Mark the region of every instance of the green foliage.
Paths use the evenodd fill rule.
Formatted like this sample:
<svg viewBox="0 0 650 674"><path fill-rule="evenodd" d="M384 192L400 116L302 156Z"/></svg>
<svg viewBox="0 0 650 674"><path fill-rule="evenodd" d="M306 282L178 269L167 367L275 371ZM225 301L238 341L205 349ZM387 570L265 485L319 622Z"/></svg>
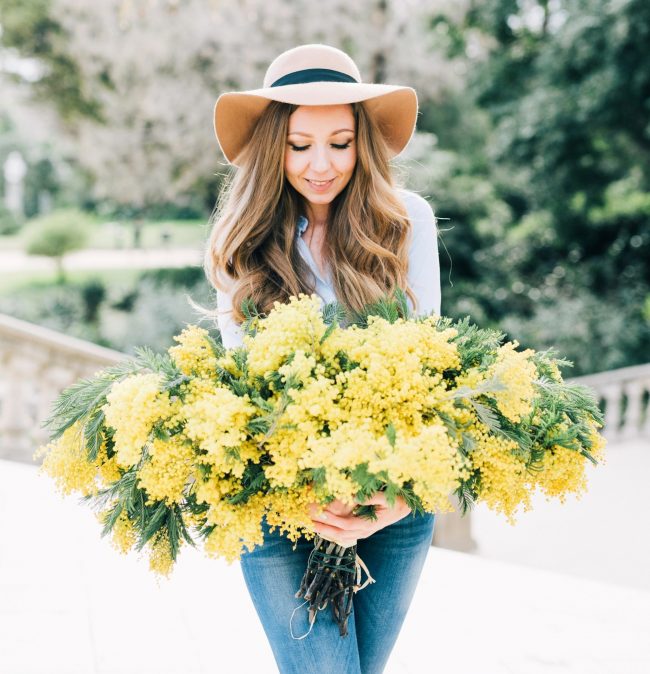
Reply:
<svg viewBox="0 0 650 674"><path fill-rule="evenodd" d="M107 294L105 283L100 279L91 279L81 284L81 297L84 303L85 310L83 318L84 322L92 323L97 321L99 309Z"/></svg>
<svg viewBox="0 0 650 674"><path fill-rule="evenodd" d="M503 318L501 325L510 338L540 350L554 348L575 365L569 375L574 376L623 367L635 363L647 362L650 351L650 324L643 319L643 303L645 294L643 287L614 289L603 297L598 297L585 289L577 289L567 283L567 287L562 289L558 300L543 300L534 305L529 315L524 317L512 315Z"/></svg>
<svg viewBox="0 0 650 674"><path fill-rule="evenodd" d="M250 497L261 491L264 492L268 490L269 485L262 467L258 464L250 462L247 465L242 478L243 489L227 498L228 503L235 505L246 503Z"/></svg>
<svg viewBox="0 0 650 674"><path fill-rule="evenodd" d="M21 53L38 59L46 65L45 72L32 85L38 98L54 102L63 119L68 120L80 115L96 119L101 119L99 103L86 97L83 87L80 67L68 51L65 31L56 16L51 0L31 0L27 3L20 0L2 0L0 19L2 25L1 46L17 49Z"/></svg>
<svg viewBox="0 0 650 674"><path fill-rule="evenodd" d="M256 330L257 320L263 316L258 310L252 298L246 297L242 302L240 307L245 320L241 323L241 329L243 333L252 336L256 335Z"/></svg>
<svg viewBox="0 0 650 674"><path fill-rule="evenodd" d="M0 236L9 236L17 233L20 229L21 224L19 218L11 211L6 208L4 204L0 203Z"/></svg>
<svg viewBox="0 0 650 674"><path fill-rule="evenodd" d="M156 286L161 287L168 286L184 288L191 288L200 283L206 283L205 273L202 267L198 266L187 267L154 269L150 270L145 270L140 276L140 280L151 280Z"/></svg>
<svg viewBox="0 0 650 674"><path fill-rule="evenodd" d="M28 230L26 250L28 254L49 256L56 259L58 266L58 282L64 282L62 259L69 252L83 248L86 244L90 234L90 226L94 219L79 211L69 210L61 210L31 221L27 226Z"/></svg>
<svg viewBox="0 0 650 674"><path fill-rule="evenodd" d="M358 312L352 311L349 312L349 324L358 326L364 328L368 327L368 318L372 315L380 317L393 324L399 318L408 318L411 314L408 307L406 295L402 289L396 288L392 296L386 295L381 299L373 303L369 303Z"/></svg>
<svg viewBox="0 0 650 674"><path fill-rule="evenodd" d="M54 252L49 253L45 252L41 253L33 252L37 254L55 255L64 253L82 245L89 235L93 227L97 225L98 221L94 215L75 209L60 209L48 214L32 219L24 226L30 246L34 240L34 247L43 234L51 235L54 240L53 248L56 244L61 247L62 253ZM80 240L81 244L71 247L66 247L68 240L75 242Z"/></svg>
<svg viewBox="0 0 650 674"><path fill-rule="evenodd" d="M459 321L454 321L449 317L441 317L438 323L438 330L453 328L459 333L453 340L458 346L462 369L480 365L487 366L491 358L489 354L493 354L498 346L504 341L506 334L498 330L487 328L480 328L471 321L470 317L466 316Z"/></svg>
<svg viewBox="0 0 650 674"><path fill-rule="evenodd" d="M650 6L641 0L583 2L570 0L557 7L545 2L522 3L511 0L486 0L475 4L459 22L462 32L453 34L462 41L472 29L485 35L488 55L468 60L468 85L430 108L424 103L418 133L410 145L409 186L430 196L435 212L450 219L439 222L439 234L443 313L455 319L469 314L477 324L498 326L526 346L543 349L555 344L575 363L575 375L648 361L650 330L640 311L650 290L648 194L650 190L650 161L647 120L650 91L648 70L637 66L650 60ZM451 21L438 16L431 22L434 31Z"/></svg>

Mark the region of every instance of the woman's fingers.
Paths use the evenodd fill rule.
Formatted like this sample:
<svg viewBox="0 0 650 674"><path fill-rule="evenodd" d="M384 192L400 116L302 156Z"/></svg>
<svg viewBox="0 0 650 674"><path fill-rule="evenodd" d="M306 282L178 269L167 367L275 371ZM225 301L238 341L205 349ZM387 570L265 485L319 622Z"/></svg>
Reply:
<svg viewBox="0 0 650 674"><path fill-rule="evenodd" d="M350 545L354 544L359 538L353 530L348 530L320 523L318 523L314 528L316 532L324 538Z"/></svg>
<svg viewBox="0 0 650 674"><path fill-rule="evenodd" d="M328 504L326 507L327 512L330 512L336 515L342 516L346 516L351 514L354 509L356 504L348 504L337 499Z"/></svg>
<svg viewBox="0 0 650 674"><path fill-rule="evenodd" d="M355 525L348 517L342 517L327 511L323 511L320 515L316 514L311 516L313 521L321 523L325 523L331 527L340 530L349 530Z"/></svg>
<svg viewBox="0 0 650 674"><path fill-rule="evenodd" d="M360 505L375 505L388 506L388 505L385 493L382 491L378 491L371 497L363 501Z"/></svg>

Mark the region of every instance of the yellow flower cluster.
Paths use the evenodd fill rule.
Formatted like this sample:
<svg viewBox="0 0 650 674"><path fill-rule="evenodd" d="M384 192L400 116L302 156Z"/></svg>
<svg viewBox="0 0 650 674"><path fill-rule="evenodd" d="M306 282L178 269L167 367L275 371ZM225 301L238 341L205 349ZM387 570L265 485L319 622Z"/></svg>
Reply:
<svg viewBox="0 0 650 674"><path fill-rule="evenodd" d="M515 512L521 505L525 512L531 508L531 497L528 480L528 473L525 460L516 454L517 444L513 441L491 434L483 424L476 422L472 435L476 445L471 454L473 468L480 471L479 497L490 509L503 514L511 524L515 523Z"/></svg>
<svg viewBox="0 0 650 674"><path fill-rule="evenodd" d="M227 351L222 357L217 359L216 363L217 367L220 367L233 376L238 378L242 376L243 373L237 365L233 355L232 351Z"/></svg>
<svg viewBox="0 0 650 674"><path fill-rule="evenodd" d="M316 360L313 355L308 355L301 349L295 350L295 355L291 362L279 367L278 371L282 376L282 381L285 382L289 376L295 376L302 384L307 383L312 374L316 366Z"/></svg>
<svg viewBox="0 0 650 674"><path fill-rule="evenodd" d="M109 459L107 453L106 444L102 442L94 462L88 459L83 432L83 428L80 422L74 422L59 438L38 448L34 454L34 460L44 456L40 471L54 479L55 485L62 495L68 495L76 492L83 496L96 495L99 489L119 479L121 473L114 456Z"/></svg>
<svg viewBox="0 0 650 674"><path fill-rule="evenodd" d="M137 535L133 523L129 518L126 511L122 510L111 531L111 542L117 550L124 554L128 553L134 546L137 541ZM104 518L104 513L99 516Z"/></svg>
<svg viewBox="0 0 650 674"><path fill-rule="evenodd" d="M492 366L491 371L506 388L493 393L499 411L510 421L517 422L524 416L530 414L532 410L532 402L535 396L535 381L537 377L537 370L530 358L535 352L530 348L520 352L515 350L519 343L515 341L506 343L499 347L496 363Z"/></svg>
<svg viewBox="0 0 650 674"><path fill-rule="evenodd" d="M81 424L77 422L71 426L56 440L38 448L33 458L44 457L40 470L52 477L59 492L63 495L71 494L77 492L84 496L97 493L97 463L88 461Z"/></svg>
<svg viewBox="0 0 650 674"><path fill-rule="evenodd" d="M192 325L185 329L168 352L189 380L177 385L174 396L162 390L161 373L132 374L113 384L102 409L114 442L114 456L102 445L95 462L88 462L80 424L72 426L49 449L44 465L63 491L96 494L97 486L135 477L149 504L181 510L186 528L202 529L205 553L233 561L263 542L262 520L284 532L293 541L315 535L307 505L337 499L352 505L370 481L408 490L429 513L453 511L449 495L471 483L474 496L513 523L517 508L529 509L534 488L558 497L585 490L585 459L578 451L559 446L566 427L558 428L557 444L545 453L541 472L527 469L528 457L515 440L486 425L495 406L519 434L543 420L544 406L535 406L537 373L532 350L516 351L516 341L484 354L489 365L463 371L458 329L439 326L439 317L391 322L377 316L368 317L367 328L335 326L326 337L319 296L302 294L285 304L277 303L267 318L256 322L256 335L244 337L245 352L227 352L217 359L204 330ZM148 544L150 569L167 576L173 565L170 530L163 526ZM132 548L139 534L126 512L121 512L112 531L114 545L124 552ZM589 451L600 460L604 442L594 426ZM469 400L484 394L482 411Z"/></svg>
<svg viewBox="0 0 650 674"><path fill-rule="evenodd" d="M181 503L185 497L184 490L193 471L194 463L194 449L191 442L186 439L181 435L176 435L169 439L154 438L148 448L148 459L138 471L139 484L148 494L148 503L164 501L168 504Z"/></svg>
<svg viewBox="0 0 650 674"><path fill-rule="evenodd" d="M278 370L292 353L301 350L306 354L313 353L317 346L327 327L320 312L320 301L317 295L308 296L302 292L298 299L293 295L286 304L275 301L273 310L260 324L255 337L244 335L244 344L248 349L248 369L250 377L263 376Z"/></svg>
<svg viewBox="0 0 650 674"><path fill-rule="evenodd" d="M165 529L161 529L151 538L147 544L147 548L149 552L149 569L159 576L169 577L174 565L174 561L172 557L170 543L168 534Z"/></svg>
<svg viewBox="0 0 650 674"><path fill-rule="evenodd" d="M238 559L244 551L244 547L251 549L263 543L263 532L261 526L261 521L265 511L266 500L264 494L259 493L252 496L245 504L237 505L232 505L223 500L212 504L208 513L207 522L216 526L207 537L205 543L205 551L210 556L222 556L230 563Z"/></svg>
<svg viewBox="0 0 650 674"><path fill-rule="evenodd" d="M114 455L110 458L108 458L106 443L104 441L100 447L95 465L97 466L99 482L102 487L105 487L119 480L123 471L118 465L116 455Z"/></svg>
<svg viewBox="0 0 650 674"><path fill-rule="evenodd" d="M231 473L238 476L242 475L248 458L254 461L259 459L259 452L255 444L247 441L246 424L256 412L255 406L250 403L248 396L241 397L234 394L229 388L216 384L210 380L196 378L188 383L183 408L183 413L186 420L184 433L205 454L201 460L213 466L220 475ZM237 455L230 451L233 448L238 449Z"/></svg>
<svg viewBox="0 0 650 674"><path fill-rule="evenodd" d="M547 497L557 497L564 504L568 493L572 493L579 498L586 490L587 484L585 470L585 459L579 452L556 444L549 451L545 452L541 470L531 480L531 484L538 486Z"/></svg>
<svg viewBox="0 0 650 674"><path fill-rule="evenodd" d="M567 495L572 494L579 498L587 491L586 460L579 451L555 444L551 449L545 452L542 463L541 470L535 472L530 479L531 489L538 487L548 500L552 497L558 498L563 504L566 500ZM606 463L603 451L606 443L606 439L593 428L590 434L591 447L590 454L600 463Z"/></svg>
<svg viewBox="0 0 650 674"><path fill-rule="evenodd" d="M314 495L311 489L307 487L297 487L282 491L271 491L266 496L266 520L272 531L277 528L280 532L286 534L287 538L295 543L302 535L308 540L314 537L313 522L308 513L307 506L314 501Z"/></svg>
<svg viewBox="0 0 650 674"><path fill-rule="evenodd" d="M126 469L140 462L143 447L147 443L154 423L175 415L180 405L180 401L172 401L168 393L160 391L162 376L152 372L151 374L136 374L114 383L107 397L107 403L103 407L107 424L115 429L114 441L118 464Z"/></svg>
<svg viewBox="0 0 650 674"><path fill-rule="evenodd" d="M208 340L208 331L195 325L189 325L178 335L173 337L179 344L168 349L169 354L182 372L189 376L194 374L209 377L214 373L217 362L217 358L214 353Z"/></svg>

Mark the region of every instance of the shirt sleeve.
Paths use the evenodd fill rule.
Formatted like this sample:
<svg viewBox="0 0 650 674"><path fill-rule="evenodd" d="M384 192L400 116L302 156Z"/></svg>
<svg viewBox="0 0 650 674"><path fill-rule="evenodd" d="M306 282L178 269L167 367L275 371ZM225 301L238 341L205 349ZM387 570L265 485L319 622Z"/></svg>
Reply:
<svg viewBox="0 0 650 674"><path fill-rule="evenodd" d="M404 199L412 226L412 236L409 253L409 260L408 281L418 300L419 305L417 315L428 315L433 311L440 316L441 296L440 271L436 220L431 206L423 197L413 192L408 192ZM409 307L413 311L413 305L409 299Z"/></svg>
<svg viewBox="0 0 650 674"><path fill-rule="evenodd" d="M232 310L232 298L229 290L225 291L216 288L217 312L217 321L222 340L224 347L228 349L238 347L243 345L243 331L240 325L234 320Z"/></svg>

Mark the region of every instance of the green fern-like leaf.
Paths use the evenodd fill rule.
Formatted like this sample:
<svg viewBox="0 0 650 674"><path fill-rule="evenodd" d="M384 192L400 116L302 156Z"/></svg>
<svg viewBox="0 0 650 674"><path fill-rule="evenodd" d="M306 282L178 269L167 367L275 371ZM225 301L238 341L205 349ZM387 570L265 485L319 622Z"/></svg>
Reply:
<svg viewBox="0 0 650 674"><path fill-rule="evenodd" d="M122 501L118 501L113 508L109 510L107 515L103 521L103 527L101 533L102 538L106 536L111 532L113 528L120 516L124 508L124 504Z"/></svg>
<svg viewBox="0 0 650 674"><path fill-rule="evenodd" d="M53 410L50 416L42 423L42 427L51 427L51 440L56 439L75 423L84 420L106 401L106 395L116 379L138 371L141 367L131 361L128 366L124 366L119 369L106 370L95 377L80 379L62 391L53 404Z"/></svg>
<svg viewBox="0 0 650 674"><path fill-rule="evenodd" d="M139 540L136 545L136 550L141 551L149 540L165 526L168 518L169 506L164 502L160 500L153 508L150 506L145 506L144 512L141 512L138 523L140 532Z"/></svg>
<svg viewBox="0 0 650 674"><path fill-rule="evenodd" d="M392 422L391 422L386 425L385 432L391 446L391 447L395 447L396 435L396 430Z"/></svg>
<svg viewBox="0 0 650 674"><path fill-rule="evenodd" d="M490 407L470 398L470 402L474 408L481 422L489 428L491 432L497 433L501 431L501 426L498 418L495 412Z"/></svg>
<svg viewBox="0 0 650 674"><path fill-rule="evenodd" d="M330 326L335 327L336 324L341 324L346 320L347 316L345 308L343 304L335 300L324 304L322 308L322 315L324 323Z"/></svg>
<svg viewBox="0 0 650 674"><path fill-rule="evenodd" d="M241 303L240 308L244 318L241 325L242 332L247 335L254 336L256 333L258 320L263 316L258 310L254 300L250 297L245 297Z"/></svg>
<svg viewBox="0 0 650 674"><path fill-rule="evenodd" d="M96 408L90 414L88 420L83 429L88 461L96 461L103 439L105 414L101 408Z"/></svg>

